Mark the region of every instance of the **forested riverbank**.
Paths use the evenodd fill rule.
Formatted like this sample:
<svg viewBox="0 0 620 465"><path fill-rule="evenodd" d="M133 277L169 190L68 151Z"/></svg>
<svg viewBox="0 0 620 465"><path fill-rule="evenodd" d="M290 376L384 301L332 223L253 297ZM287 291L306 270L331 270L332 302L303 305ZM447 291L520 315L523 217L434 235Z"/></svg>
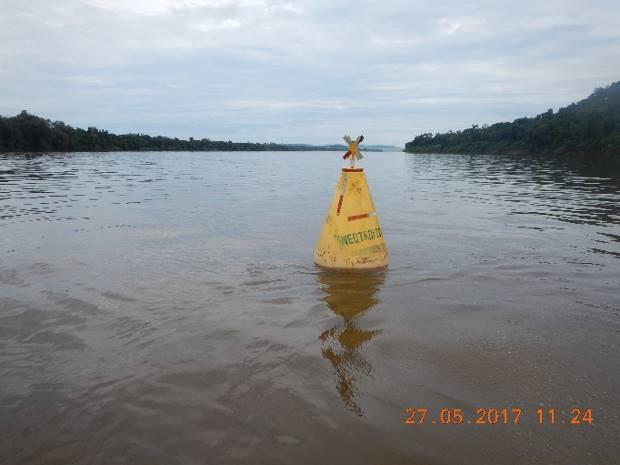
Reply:
<svg viewBox="0 0 620 465"><path fill-rule="evenodd" d="M108 151L306 151L345 150L345 146L341 144L318 146L303 144L289 144L219 141L206 138L196 139L192 137L183 139L134 133L116 135L106 130L93 127L85 129L70 126L61 121L54 121L31 114L25 110L13 117L0 117L0 152L74 152L87 151L91 152ZM365 148L372 152L373 148Z"/></svg>
<svg viewBox="0 0 620 465"><path fill-rule="evenodd" d="M520 118L513 121L480 126L476 125L464 130L433 134L429 133L419 135L405 145L405 151L413 153L456 153L471 154L480 153L566 155L620 155L620 80L606 87L596 89L588 98L560 109L555 113L551 109L532 118Z"/></svg>

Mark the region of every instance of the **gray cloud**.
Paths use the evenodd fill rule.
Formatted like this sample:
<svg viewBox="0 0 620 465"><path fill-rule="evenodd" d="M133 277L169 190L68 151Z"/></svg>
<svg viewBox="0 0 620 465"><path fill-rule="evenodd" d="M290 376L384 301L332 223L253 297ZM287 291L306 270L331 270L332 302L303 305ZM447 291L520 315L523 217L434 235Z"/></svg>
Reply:
<svg viewBox="0 0 620 465"><path fill-rule="evenodd" d="M80 0L30 1L4 0L0 20L0 114L14 114L22 109L80 126L95 125L119 132L133 131L174 136L242 140L328 143L338 141L344 132L364 132L370 143L403 143L421 132L462 128L474 124L508 120L562 106L587 95L595 87L619 79L620 33L620 4L616 1L567 1L504 3L481 1L476 3L387 0L383 1L167 0Z"/></svg>

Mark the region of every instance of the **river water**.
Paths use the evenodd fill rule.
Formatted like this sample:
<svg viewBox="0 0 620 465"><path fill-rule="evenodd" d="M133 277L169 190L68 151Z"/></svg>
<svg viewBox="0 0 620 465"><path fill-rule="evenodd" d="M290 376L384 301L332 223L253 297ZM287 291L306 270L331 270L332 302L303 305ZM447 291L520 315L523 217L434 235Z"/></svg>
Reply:
<svg viewBox="0 0 620 465"><path fill-rule="evenodd" d="M427 155L368 153L364 163L391 259L387 271L355 274L320 271L312 263L314 248L341 167L340 153L209 153L135 153L0 155L0 464L9 464L457 464L617 464L620 387L620 170L618 164L528 157ZM425 421L407 424L407 408L428 410Z"/></svg>

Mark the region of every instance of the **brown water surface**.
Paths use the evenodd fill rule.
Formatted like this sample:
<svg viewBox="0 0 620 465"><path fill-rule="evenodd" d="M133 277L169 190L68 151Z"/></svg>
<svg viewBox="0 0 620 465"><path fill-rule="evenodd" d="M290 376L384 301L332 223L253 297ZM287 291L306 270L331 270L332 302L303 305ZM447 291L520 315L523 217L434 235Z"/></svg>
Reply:
<svg viewBox="0 0 620 465"><path fill-rule="evenodd" d="M387 271L354 274L321 271L312 264L315 243L338 175L340 155L333 153L126 153L47 155L0 155L0 464L481 464L610 464L618 462L620 383L620 170L617 162L525 157L369 154L364 163L392 261ZM519 423L476 424L478 409L523 409ZM407 407L429 409L424 424L405 425ZM593 423L570 424L574 407L592 410ZM463 410L461 424L441 424L456 409ZM556 410L556 424L550 424L547 410ZM544 425L539 425L538 408L545 409Z"/></svg>

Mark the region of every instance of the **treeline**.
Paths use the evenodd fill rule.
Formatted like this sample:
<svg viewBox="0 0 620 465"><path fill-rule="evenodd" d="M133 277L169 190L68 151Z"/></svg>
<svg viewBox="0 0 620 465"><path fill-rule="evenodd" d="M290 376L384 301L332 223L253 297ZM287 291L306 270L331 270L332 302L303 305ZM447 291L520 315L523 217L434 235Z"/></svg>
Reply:
<svg viewBox="0 0 620 465"><path fill-rule="evenodd" d="M56 151L60 152L83 151L264 151L309 150L310 146L293 146L271 143L241 143L229 141L213 141L207 138L199 139L189 138L189 140L140 134L126 134L118 135L91 126L87 130L72 127L60 121L53 121L35 116L23 110L19 115L12 117L0 117L0 152L39 152ZM312 147L312 150L321 150L321 147Z"/></svg>
<svg viewBox="0 0 620 465"><path fill-rule="evenodd" d="M576 155L620 155L620 80L604 88L598 88L586 99L563 108L554 113L551 109L533 118L518 118L511 123L507 122L481 126L475 125L468 129L443 133L418 135L415 139L405 145L405 151L413 153L460 153L464 154L485 153Z"/></svg>

